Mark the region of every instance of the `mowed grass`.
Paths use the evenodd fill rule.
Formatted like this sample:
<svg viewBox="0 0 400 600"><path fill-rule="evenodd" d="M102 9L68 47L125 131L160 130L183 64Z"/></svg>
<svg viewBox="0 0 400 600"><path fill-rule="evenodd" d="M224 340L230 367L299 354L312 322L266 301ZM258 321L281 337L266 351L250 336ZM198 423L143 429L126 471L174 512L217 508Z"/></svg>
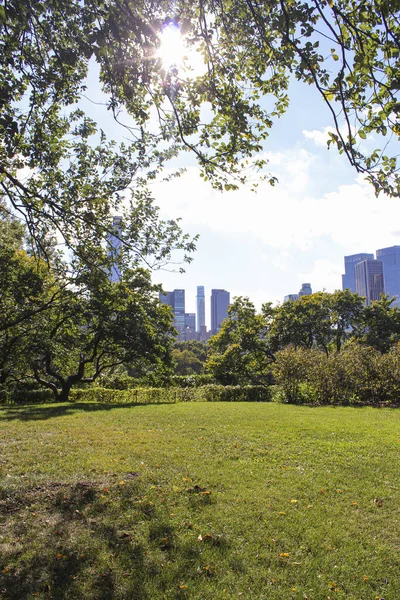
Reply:
<svg viewBox="0 0 400 600"><path fill-rule="evenodd" d="M143 406L57 405L3 407L0 411L1 428L0 533L0 598L9 599L206 599L250 598L255 599L295 599L398 600L400 596L400 411L395 409L304 407L269 403L261 404L196 403Z"/></svg>

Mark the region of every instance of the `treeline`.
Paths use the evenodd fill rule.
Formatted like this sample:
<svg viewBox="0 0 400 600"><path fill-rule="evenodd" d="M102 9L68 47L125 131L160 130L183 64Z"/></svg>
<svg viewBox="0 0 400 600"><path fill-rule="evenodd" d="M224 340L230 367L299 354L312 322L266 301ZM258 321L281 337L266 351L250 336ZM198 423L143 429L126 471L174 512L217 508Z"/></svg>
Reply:
<svg viewBox="0 0 400 600"><path fill-rule="evenodd" d="M259 313L247 298L237 298L230 307L228 316L217 335L210 339L202 371L192 370L193 386L198 378L197 372L209 374L217 384L236 386L255 385L267 388L277 384L279 391L274 390L274 396L289 402L328 403L363 403L400 402L400 311L386 295L367 306L361 297L346 290L332 293L320 292L275 307L270 303L264 304ZM186 368L186 381L190 384L190 370L195 358L199 361L199 354L196 355L196 341L178 346L173 352L179 359L180 373Z"/></svg>
<svg viewBox="0 0 400 600"><path fill-rule="evenodd" d="M129 256L125 265L123 252L119 255L121 276L118 282L110 282L110 271L117 258L110 253L110 247L87 244L82 250L84 256L73 254L66 259L52 238L43 238L40 248L29 249L27 230L0 203L0 397L4 400L54 397L58 402L70 399L71 390L91 388L121 390L149 388L195 388L214 386L197 394L195 398L213 393L220 398L243 398L243 388L247 388L246 397L260 397L259 389L265 389L265 398L271 398L271 385L277 385L284 400L292 402L307 402L397 401L400 378L398 343L400 339L400 311L387 296L366 307L361 297L348 291L321 292L276 306L266 302L259 313L247 298L236 297L219 332L206 345L199 342L174 343L176 332L173 327L171 309L158 301L159 288L151 283L150 272ZM165 244L171 231L157 232L152 244ZM138 209L137 215L152 221L153 209L149 206ZM219 389L215 386L230 386L231 391ZM156 392L142 392L147 398ZM145 244L151 240L149 231ZM248 386L257 387L253 393Z"/></svg>

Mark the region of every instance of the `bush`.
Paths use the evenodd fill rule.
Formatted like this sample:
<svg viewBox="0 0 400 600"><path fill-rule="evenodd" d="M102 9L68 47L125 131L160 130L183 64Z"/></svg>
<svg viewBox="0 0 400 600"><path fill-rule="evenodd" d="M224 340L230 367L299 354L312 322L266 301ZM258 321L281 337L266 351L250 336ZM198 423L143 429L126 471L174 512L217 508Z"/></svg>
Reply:
<svg viewBox="0 0 400 600"><path fill-rule="evenodd" d="M352 402L371 403L379 403L385 400L386 398L382 377L382 363L383 355L377 350L369 346L363 345L356 342L347 344L340 355L340 360L344 374L344 378L347 384L346 389L348 399Z"/></svg>
<svg viewBox="0 0 400 600"><path fill-rule="evenodd" d="M307 382L310 392L310 398L314 402L321 404L348 404L353 395L352 390L351 379L346 369L342 354L333 354L328 356L316 350L311 350L309 356L309 370L307 374Z"/></svg>
<svg viewBox="0 0 400 600"><path fill-rule="evenodd" d="M131 389L138 385L138 381L137 379L126 374L122 373L123 374L118 374L108 375L101 378L98 382L99 387L104 388L116 390L126 390Z"/></svg>
<svg viewBox="0 0 400 600"><path fill-rule="evenodd" d="M4 387L0 388L0 404L31 404L52 402L54 399L54 395L50 389L44 388L35 382L30 381L28 382L19 382L19 383L9 387Z"/></svg>
<svg viewBox="0 0 400 600"><path fill-rule="evenodd" d="M70 400L74 402L81 402L116 403L128 403L149 404L171 402L176 402L175 398L167 389L159 388L137 388L125 390L116 390L105 388L93 388L87 389L73 389L70 393Z"/></svg>
<svg viewBox="0 0 400 600"><path fill-rule="evenodd" d="M227 402L250 402L271 401L272 398L271 389L263 386L233 386L207 385L209 386L204 386L199 390L202 392L204 401L211 402L218 402L222 401Z"/></svg>
<svg viewBox="0 0 400 600"><path fill-rule="evenodd" d="M371 347L352 341L339 353L335 353L328 356L315 349L295 349L291 346L276 354L277 359L273 369L276 382L282 392L279 400L294 403L345 404L364 403L380 404L385 401L400 405L400 346L396 346L386 355ZM280 395L276 392L275 397Z"/></svg>
<svg viewBox="0 0 400 600"><path fill-rule="evenodd" d="M81 389L76 389L71 391L70 396L71 401L78 402L120 403L136 403L143 404L212 401L212 402L225 401L230 402L247 401L252 402L271 401L271 390L262 386L229 386L209 385L196 388L139 388L128 390L113 390L101 388L93 388L85 390Z"/></svg>
<svg viewBox="0 0 400 600"><path fill-rule="evenodd" d="M390 352L381 356L381 384L384 391L385 399L395 405L400 405L400 344L398 344L392 348Z"/></svg>
<svg viewBox="0 0 400 600"><path fill-rule="evenodd" d="M215 380L211 374L193 374L191 375L173 375L170 379L170 383L171 387L191 388L195 387L195 388L206 385L213 384Z"/></svg>
<svg viewBox="0 0 400 600"><path fill-rule="evenodd" d="M295 349L292 345L276 353L276 362L273 364L272 369L276 384L279 385L283 393L283 399L290 403L302 403L310 401L310 390L307 384L313 357L308 350L301 348Z"/></svg>

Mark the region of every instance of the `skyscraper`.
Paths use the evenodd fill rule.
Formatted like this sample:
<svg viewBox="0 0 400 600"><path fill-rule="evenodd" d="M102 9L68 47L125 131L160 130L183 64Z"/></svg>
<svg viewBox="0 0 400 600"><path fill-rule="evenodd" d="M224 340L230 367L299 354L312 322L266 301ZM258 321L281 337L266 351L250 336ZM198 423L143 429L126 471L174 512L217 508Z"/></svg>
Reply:
<svg viewBox="0 0 400 600"><path fill-rule="evenodd" d="M345 274L342 275L342 290L349 289L352 293L356 293L355 270L355 265L365 260L374 260L374 255L366 253L360 253L358 254L350 255L344 257Z"/></svg>
<svg viewBox="0 0 400 600"><path fill-rule="evenodd" d="M164 294L160 293L159 296L160 301L172 307L174 318L174 326L178 332L177 341L185 341L185 289L176 289L171 292L167 292Z"/></svg>
<svg viewBox="0 0 400 600"><path fill-rule="evenodd" d="M311 295L312 293L311 283L303 283L298 295L300 297L307 295Z"/></svg>
<svg viewBox="0 0 400 600"><path fill-rule="evenodd" d="M381 261L383 265L383 272L385 293L389 295L389 298L395 297L395 300L393 304L400 307L400 246L396 245L391 247L376 250L376 258Z"/></svg>
<svg viewBox="0 0 400 600"><path fill-rule="evenodd" d="M289 294L285 296L284 297L284 302L293 301L297 301L299 298L299 294Z"/></svg>
<svg viewBox="0 0 400 600"><path fill-rule="evenodd" d="M196 307L197 305L197 331L198 333L202 332L205 327L205 293L204 286L197 286Z"/></svg>
<svg viewBox="0 0 400 600"><path fill-rule="evenodd" d="M365 260L356 264L355 269L355 288L356 293L365 298L365 302L368 306L372 301L379 300L380 294L384 293L383 263L379 260Z"/></svg>
<svg viewBox="0 0 400 600"><path fill-rule="evenodd" d="M230 295L227 291L220 289L211 289L211 330L213 334L217 333L219 331L222 321L227 317L228 313L228 307L230 303Z"/></svg>
<svg viewBox="0 0 400 600"><path fill-rule="evenodd" d="M120 279L120 269L117 260L121 250L121 241L120 237L122 228L122 216L114 216L113 221L112 232L109 233L107 237L107 241L109 248L109 256L113 259L113 263L111 267L109 277L111 282L118 282Z"/></svg>
<svg viewBox="0 0 400 600"><path fill-rule="evenodd" d="M195 313L185 313L185 341L194 340L198 339L197 338L196 331L196 317Z"/></svg>

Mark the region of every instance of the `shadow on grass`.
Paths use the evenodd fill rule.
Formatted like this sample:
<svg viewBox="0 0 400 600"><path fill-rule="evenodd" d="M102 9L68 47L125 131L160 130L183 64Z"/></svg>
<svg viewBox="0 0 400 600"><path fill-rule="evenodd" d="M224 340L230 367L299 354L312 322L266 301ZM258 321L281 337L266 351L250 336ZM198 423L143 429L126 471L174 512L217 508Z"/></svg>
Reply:
<svg viewBox="0 0 400 600"><path fill-rule="evenodd" d="M130 408L154 405L150 403L115 403L111 404L107 403L76 403L67 403L47 405L29 404L31 405L0 405L0 421L6 421L19 420L23 421L38 420L45 420L70 414L81 411L87 412L106 411L122 408ZM157 402L156 404L172 404L169 402Z"/></svg>
<svg viewBox="0 0 400 600"><path fill-rule="evenodd" d="M5 600L26 600L38 597L42 599L129 600L153 600L157 598L187 598L186 586L182 586L182 581L191 581L194 586L210 576L208 565L211 559L230 551L227 542L217 536L199 544L197 532L190 530L190 525L173 523L161 496L153 495L151 501L137 473L133 480L118 485L89 481L70 484L53 482L32 489L0 490L0 515L2 523L0 579L0 597Z"/></svg>

